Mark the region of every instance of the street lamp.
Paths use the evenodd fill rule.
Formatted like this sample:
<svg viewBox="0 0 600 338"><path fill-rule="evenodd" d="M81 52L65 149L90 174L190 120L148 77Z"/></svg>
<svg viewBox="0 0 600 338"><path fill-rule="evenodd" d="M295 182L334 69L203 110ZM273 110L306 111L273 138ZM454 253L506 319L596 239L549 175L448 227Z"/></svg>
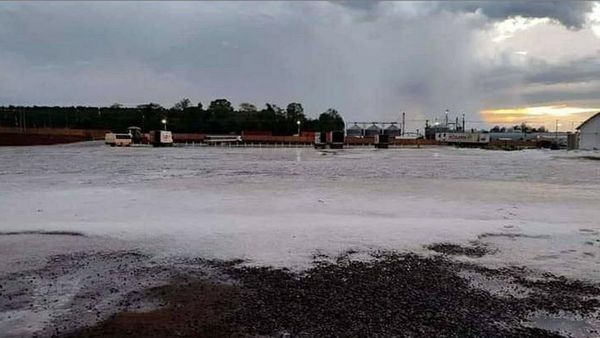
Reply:
<svg viewBox="0 0 600 338"><path fill-rule="evenodd" d="M299 120L297 120L298 131L297 133L299 137L300 135L300 127L301 121Z"/></svg>
<svg viewBox="0 0 600 338"><path fill-rule="evenodd" d="M161 122L164 126L164 129L166 132L167 128L167 119L165 118L164 117L161 121Z"/></svg>

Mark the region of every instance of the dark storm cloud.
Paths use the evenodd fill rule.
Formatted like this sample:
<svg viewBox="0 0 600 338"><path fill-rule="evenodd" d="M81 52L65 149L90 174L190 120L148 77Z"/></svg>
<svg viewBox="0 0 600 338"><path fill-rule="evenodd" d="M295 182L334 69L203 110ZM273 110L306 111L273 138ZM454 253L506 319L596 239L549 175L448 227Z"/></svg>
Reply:
<svg viewBox="0 0 600 338"><path fill-rule="evenodd" d="M332 2L352 9L365 10L372 10L378 7L380 3L380 1L376 1L372 0L373 1L357 0L348 0L346 1L332 1Z"/></svg>
<svg viewBox="0 0 600 338"><path fill-rule="evenodd" d="M581 28L586 22L586 15L592 10L594 3L590 1L443 1L439 2L426 2L421 4L422 12L429 12L439 10L462 13L472 13L479 12L490 19L497 20L504 20L511 17L521 16L531 18L549 18L557 21L569 28ZM379 5L386 2L378 1L364 1L357 0L353 1L334 1L334 3L353 9L374 12L379 9Z"/></svg>
<svg viewBox="0 0 600 338"><path fill-rule="evenodd" d="M586 21L586 15L592 10L594 3L589 1L447 1L438 4L439 8L450 11L469 12L481 11L482 14L492 19L496 19L503 20L510 17L518 16L536 18L550 18L558 21L567 27L572 28L581 28Z"/></svg>

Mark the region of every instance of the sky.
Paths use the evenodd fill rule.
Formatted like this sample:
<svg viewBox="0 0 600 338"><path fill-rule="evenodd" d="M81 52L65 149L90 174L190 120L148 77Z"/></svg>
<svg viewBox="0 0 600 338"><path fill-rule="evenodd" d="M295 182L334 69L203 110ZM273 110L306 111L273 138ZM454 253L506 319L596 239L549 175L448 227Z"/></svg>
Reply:
<svg viewBox="0 0 600 338"><path fill-rule="evenodd" d="M284 106L291 102L301 102L308 116L314 117L332 106L348 121L396 121L406 111L409 129L421 128L425 119L441 119L448 108L451 118L465 114L468 126L478 128L523 122L553 128L559 119L560 130L570 130L600 108L600 3L559 1L377 2L346 1L230 2L55 2L0 2L0 105L109 105L116 102L131 106L155 101L169 108L184 96L207 106L212 99L226 98L234 103L251 102L261 107L268 102Z"/></svg>

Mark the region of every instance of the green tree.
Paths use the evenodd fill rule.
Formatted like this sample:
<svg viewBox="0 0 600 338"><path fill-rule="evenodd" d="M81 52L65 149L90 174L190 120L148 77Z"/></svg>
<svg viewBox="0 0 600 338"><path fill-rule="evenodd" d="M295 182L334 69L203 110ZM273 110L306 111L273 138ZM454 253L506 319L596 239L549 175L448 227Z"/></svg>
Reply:
<svg viewBox="0 0 600 338"><path fill-rule="evenodd" d="M338 111L332 108L330 108L321 114L320 115L318 120L319 124L319 131L324 132L332 131L337 130L344 130L344 121Z"/></svg>
<svg viewBox="0 0 600 338"><path fill-rule="evenodd" d="M151 102L147 104L142 104L137 106L138 109L158 110L160 110L164 109L160 104Z"/></svg>
<svg viewBox="0 0 600 338"><path fill-rule="evenodd" d="M207 110L217 115L222 114L226 115L234 111L233 107L231 103L231 102L226 99L218 99L211 102Z"/></svg>
<svg viewBox="0 0 600 338"><path fill-rule="evenodd" d="M187 98L183 98L183 99L176 103L172 108L173 110L182 111L190 107L191 103L191 101Z"/></svg>
<svg viewBox="0 0 600 338"><path fill-rule="evenodd" d="M250 113L257 112L257 107L254 105L250 103L241 103L239 107L239 111L241 112Z"/></svg>
<svg viewBox="0 0 600 338"><path fill-rule="evenodd" d="M288 105L286 109L286 117L290 120L302 120L302 121L306 119L304 115L304 110L301 104L299 103L294 102L289 104Z"/></svg>

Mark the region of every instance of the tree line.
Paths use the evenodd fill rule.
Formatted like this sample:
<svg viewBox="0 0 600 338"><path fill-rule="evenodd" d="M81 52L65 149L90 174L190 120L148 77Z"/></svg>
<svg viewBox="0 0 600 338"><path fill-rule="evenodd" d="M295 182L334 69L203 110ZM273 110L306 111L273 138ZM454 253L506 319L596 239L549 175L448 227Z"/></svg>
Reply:
<svg viewBox="0 0 600 338"><path fill-rule="evenodd" d="M520 125L515 125L511 127L506 128L506 127L495 126L490 129L490 132L502 133L509 132L536 133L537 132L543 133L547 132L547 129L543 126L539 126L541 127L537 128L530 126L525 123L521 123Z"/></svg>
<svg viewBox="0 0 600 338"><path fill-rule="evenodd" d="M301 131L323 131L342 130L345 122L338 111L332 108L326 110L315 119L306 116L304 109L300 103L293 102L283 108L269 102L261 109L250 103L241 103L237 109L226 99L214 99L206 108L200 103L193 105L189 99L184 98L169 109L155 103L142 104L135 107L126 107L117 103L107 107L74 106L70 107L50 106L8 106L0 107L0 126L7 127L100 129L116 131L124 131L131 126L141 127L143 131L163 129L162 121L166 120L169 130L182 133L240 133L244 131L253 131L270 132L274 135L291 135L297 133L299 121Z"/></svg>

